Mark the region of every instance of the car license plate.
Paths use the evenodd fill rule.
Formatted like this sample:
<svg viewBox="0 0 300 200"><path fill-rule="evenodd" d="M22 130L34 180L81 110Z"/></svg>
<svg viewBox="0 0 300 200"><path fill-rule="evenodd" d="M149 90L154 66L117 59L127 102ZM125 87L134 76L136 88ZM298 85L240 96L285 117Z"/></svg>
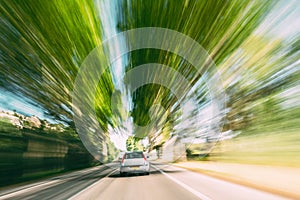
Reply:
<svg viewBox="0 0 300 200"><path fill-rule="evenodd" d="M132 167L130 168L135 170L139 169L139 167Z"/></svg>

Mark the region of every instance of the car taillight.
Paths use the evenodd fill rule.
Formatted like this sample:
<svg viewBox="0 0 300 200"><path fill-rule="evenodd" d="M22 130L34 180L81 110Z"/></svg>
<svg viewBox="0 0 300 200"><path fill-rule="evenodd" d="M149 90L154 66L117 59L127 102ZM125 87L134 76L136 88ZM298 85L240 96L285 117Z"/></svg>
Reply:
<svg viewBox="0 0 300 200"><path fill-rule="evenodd" d="M124 154L122 158L122 164L124 164L125 154Z"/></svg>

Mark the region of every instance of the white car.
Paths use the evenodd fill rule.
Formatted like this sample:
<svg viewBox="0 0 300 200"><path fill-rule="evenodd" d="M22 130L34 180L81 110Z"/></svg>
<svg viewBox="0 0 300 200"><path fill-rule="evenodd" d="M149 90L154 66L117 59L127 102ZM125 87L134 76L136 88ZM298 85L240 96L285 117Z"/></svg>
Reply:
<svg viewBox="0 0 300 200"><path fill-rule="evenodd" d="M127 152L124 154L120 164L120 175L122 176L129 173L142 173L148 175L149 175L150 171L150 163L148 162L146 157L142 151L135 151L133 152Z"/></svg>

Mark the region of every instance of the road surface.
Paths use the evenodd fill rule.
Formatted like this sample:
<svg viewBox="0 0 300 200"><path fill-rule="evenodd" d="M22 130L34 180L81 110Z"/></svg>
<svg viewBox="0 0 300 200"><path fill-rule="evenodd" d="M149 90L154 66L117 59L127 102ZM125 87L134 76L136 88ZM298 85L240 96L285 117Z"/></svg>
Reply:
<svg viewBox="0 0 300 200"><path fill-rule="evenodd" d="M262 199L267 200L279 200L285 198L243 186L221 180L197 173L192 172L179 168L165 164L151 163L151 170L150 175L131 175L124 177L119 176L119 163L110 163L110 164L78 171L55 177L42 181L24 186L12 188L0 191L0 199L9 199L20 200L33 199L42 200L53 199L58 200L62 199L79 200L93 199L110 200L133 200L137 199L142 200L197 200L201 199L206 200L212 199L231 200L239 199L244 200Z"/></svg>

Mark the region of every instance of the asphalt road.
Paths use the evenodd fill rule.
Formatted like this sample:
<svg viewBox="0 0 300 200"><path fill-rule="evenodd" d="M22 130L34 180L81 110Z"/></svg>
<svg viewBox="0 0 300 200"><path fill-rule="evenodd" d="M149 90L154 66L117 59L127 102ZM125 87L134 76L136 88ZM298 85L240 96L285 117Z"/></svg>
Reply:
<svg viewBox="0 0 300 200"><path fill-rule="evenodd" d="M258 199L269 200L285 199L285 198L243 186L238 185L197 173L192 172L169 165L152 163L150 175L132 175L125 177L120 177L118 169L119 167L118 163L112 163L105 166L100 166L75 172L70 173L34 183L25 186L21 186L4 190L0 190L0 199L10 199L19 200L33 199L42 200L53 199L58 200L62 199L83 200L91 199L112 200L154 200L152 199L161 200L192 200L200 199L207 200L211 199L224 200L236 200L234 199L248 200Z"/></svg>

